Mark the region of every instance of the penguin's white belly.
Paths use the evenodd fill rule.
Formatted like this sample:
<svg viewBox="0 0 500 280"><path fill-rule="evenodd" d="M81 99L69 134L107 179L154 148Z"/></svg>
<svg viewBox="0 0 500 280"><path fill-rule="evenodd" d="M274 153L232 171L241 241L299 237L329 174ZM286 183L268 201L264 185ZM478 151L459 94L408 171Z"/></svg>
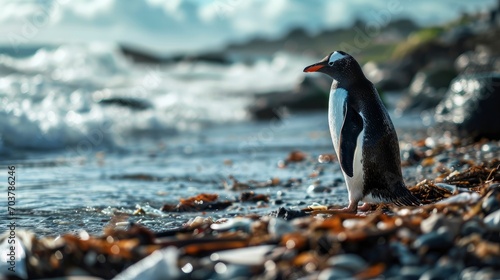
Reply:
<svg viewBox="0 0 500 280"><path fill-rule="evenodd" d="M364 134L364 128L359 135L357 139L356 147L354 155L353 170L353 177L349 177L345 172L343 172L349 194L349 200L351 201L361 199L363 198L364 174L362 163L362 150Z"/></svg>
<svg viewBox="0 0 500 280"><path fill-rule="evenodd" d="M340 137L342 126L344 122L344 106L347 95L347 91L342 88L332 89L330 93L329 106L329 123L330 131L337 158L340 159ZM358 136L353 159L353 177L349 176L342 170L346 183L349 195L349 201L361 200L363 196L364 173L362 163L362 151L364 135L365 130L363 129Z"/></svg>

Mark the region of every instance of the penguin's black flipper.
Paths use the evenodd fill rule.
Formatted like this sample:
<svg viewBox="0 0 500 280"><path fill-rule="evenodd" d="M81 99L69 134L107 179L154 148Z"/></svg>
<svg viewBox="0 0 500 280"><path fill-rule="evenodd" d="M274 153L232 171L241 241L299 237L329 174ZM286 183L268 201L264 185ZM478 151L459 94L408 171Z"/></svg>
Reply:
<svg viewBox="0 0 500 280"><path fill-rule="evenodd" d="M340 141L340 163L343 170L349 177L353 177L354 154L356 149L357 139L363 128L363 121L361 116L351 107L346 104L344 108L345 114L344 121L341 129L339 143Z"/></svg>

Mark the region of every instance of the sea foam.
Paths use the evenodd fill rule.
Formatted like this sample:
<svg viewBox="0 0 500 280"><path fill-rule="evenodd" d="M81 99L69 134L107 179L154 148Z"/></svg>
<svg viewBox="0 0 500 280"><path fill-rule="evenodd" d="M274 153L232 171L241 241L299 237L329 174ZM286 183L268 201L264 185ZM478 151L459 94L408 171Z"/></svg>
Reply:
<svg viewBox="0 0 500 280"><path fill-rule="evenodd" d="M299 69L308 62L306 58L299 58L286 54L277 54L273 57L258 59L251 63L236 62L231 64L186 61L165 65L138 65L131 62L113 44L84 44L41 48L32 55L20 58L0 54L0 99L2 103L0 110L0 138L5 148L30 149L61 149L82 146L114 147L126 145L131 138L147 136L151 134L166 136L188 130L195 130L210 125L247 120L249 116L245 109L253 102L255 95L276 91L291 90L303 75Z"/></svg>

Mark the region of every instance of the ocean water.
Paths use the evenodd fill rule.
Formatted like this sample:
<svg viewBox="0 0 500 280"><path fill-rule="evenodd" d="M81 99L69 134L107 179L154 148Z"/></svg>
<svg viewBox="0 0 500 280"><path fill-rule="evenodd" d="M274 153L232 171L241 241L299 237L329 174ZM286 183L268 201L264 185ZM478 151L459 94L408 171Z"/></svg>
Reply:
<svg viewBox="0 0 500 280"><path fill-rule="evenodd" d="M65 45L55 48L42 48L32 55L23 57L14 57L0 53L0 99L2 103L0 110L0 152L11 157L19 157L8 150L34 149L39 150L107 147L128 149L130 138L173 135L182 131L196 130L212 124L231 123L249 119L246 109L253 100L252 95L278 90L286 90L294 88L303 75L301 68L313 59L294 57L284 54L277 54L269 59L258 60L250 64L238 63L223 65L184 61L169 66L135 65L124 58L115 45L109 44ZM120 106L108 106L101 101L118 98L130 100L141 104L141 108L136 110Z"/></svg>

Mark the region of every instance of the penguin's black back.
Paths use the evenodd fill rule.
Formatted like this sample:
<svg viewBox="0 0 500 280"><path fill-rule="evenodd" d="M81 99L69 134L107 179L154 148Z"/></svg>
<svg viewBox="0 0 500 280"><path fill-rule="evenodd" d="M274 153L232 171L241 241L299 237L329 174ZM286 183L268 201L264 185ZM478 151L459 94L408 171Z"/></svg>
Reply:
<svg viewBox="0 0 500 280"><path fill-rule="evenodd" d="M337 83L337 87L345 88L348 92L348 104L363 117L363 130L364 134L362 152L362 163L364 175L363 186L363 196L370 194L374 197L383 200L388 200L401 205L419 205L418 199L414 198L405 186L402 177L399 144L396 132L389 115L375 87L364 75L356 61L348 66L342 74L350 77L344 77Z"/></svg>

